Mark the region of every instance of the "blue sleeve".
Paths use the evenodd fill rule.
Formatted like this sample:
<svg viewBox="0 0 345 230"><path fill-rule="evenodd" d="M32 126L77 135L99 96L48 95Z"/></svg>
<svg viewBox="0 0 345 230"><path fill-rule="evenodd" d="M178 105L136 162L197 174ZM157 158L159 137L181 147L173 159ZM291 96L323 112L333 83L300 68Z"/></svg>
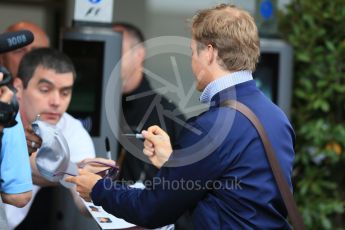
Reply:
<svg viewBox="0 0 345 230"><path fill-rule="evenodd" d="M219 177L222 171L219 165L220 158L216 154L209 154L205 158L188 165L176 167L162 167L154 179L145 183L146 189L143 190L133 189L121 184L120 182L112 182L107 179L98 180L91 193L92 200L96 205L100 205L108 212L118 217L142 227L153 228L173 223L187 210L194 207L206 194L211 187L210 182ZM203 137L207 138L206 131L201 135L190 132L186 133L182 131L181 136L182 141L177 149L181 149L180 156L184 154L190 154L184 150L186 146L197 141ZM177 152L174 150L172 156ZM210 146L212 141L209 141Z"/></svg>
<svg viewBox="0 0 345 230"><path fill-rule="evenodd" d="M9 194L16 194L26 192L32 190L32 181L30 164L26 142L26 140L22 122L18 113L16 119L18 123L13 127L4 129L4 134L2 140L1 156L0 177L1 179L0 184L0 188L2 192Z"/></svg>

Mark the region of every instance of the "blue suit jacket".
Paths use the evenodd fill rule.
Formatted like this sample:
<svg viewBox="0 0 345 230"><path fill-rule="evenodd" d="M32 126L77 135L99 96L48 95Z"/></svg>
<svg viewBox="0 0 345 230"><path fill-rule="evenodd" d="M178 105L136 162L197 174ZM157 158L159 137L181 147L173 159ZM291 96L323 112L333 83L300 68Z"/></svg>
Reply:
<svg viewBox="0 0 345 230"><path fill-rule="evenodd" d="M102 205L107 212L143 227L153 228L172 223L185 211L189 209L193 210L194 229L290 229L290 225L286 221L287 214L265 154L263 146L256 130L249 120L240 113L229 108L218 106L222 101L228 99L235 99L247 105L258 117L262 123L271 141L284 175L292 189L291 182L292 164L294 156L294 132L284 113L268 99L256 88L255 81L250 81L222 91L213 97L211 105L208 111L189 120L188 124L182 132L169 161L161 169L145 190L132 189L118 182L114 183L105 179L98 181L91 192L92 201L97 205Z"/></svg>

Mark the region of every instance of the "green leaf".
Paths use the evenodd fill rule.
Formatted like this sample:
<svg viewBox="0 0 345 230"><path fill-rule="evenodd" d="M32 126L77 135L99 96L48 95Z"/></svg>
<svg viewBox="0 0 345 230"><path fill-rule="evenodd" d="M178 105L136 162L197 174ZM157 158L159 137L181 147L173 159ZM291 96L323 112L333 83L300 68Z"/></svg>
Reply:
<svg viewBox="0 0 345 230"><path fill-rule="evenodd" d="M344 193L345 189L345 170L343 170L345 163L345 29L345 9L344 0L290 0L285 12L278 18L283 38L290 43L294 50L294 80L291 116L296 135L296 154L293 175L295 196L308 229L340 229L345 225L345 221L342 217L345 211ZM331 143L337 143L338 150L333 149Z"/></svg>
<svg viewBox="0 0 345 230"><path fill-rule="evenodd" d="M330 220L327 218L323 217L321 218L322 224L322 225L324 228L325 229L332 229L332 226Z"/></svg>
<svg viewBox="0 0 345 230"><path fill-rule="evenodd" d="M310 56L306 53L298 53L297 55L297 59L300 61L305 62L310 62Z"/></svg>
<svg viewBox="0 0 345 230"><path fill-rule="evenodd" d="M329 51L333 51L332 52L336 50L336 48L334 44L330 41L326 40L328 41L325 41L325 44Z"/></svg>

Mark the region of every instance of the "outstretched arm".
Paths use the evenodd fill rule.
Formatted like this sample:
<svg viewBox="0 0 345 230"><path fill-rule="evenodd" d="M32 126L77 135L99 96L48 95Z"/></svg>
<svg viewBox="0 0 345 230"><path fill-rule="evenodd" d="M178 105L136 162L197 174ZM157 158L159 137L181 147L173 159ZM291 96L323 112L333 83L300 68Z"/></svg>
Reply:
<svg viewBox="0 0 345 230"><path fill-rule="evenodd" d="M102 179L102 177L96 174L89 172L88 171L83 169L79 169L79 176L71 176L66 178L65 181L68 182L76 184L77 186L76 190L82 198L86 201L91 201L90 194L92 190L92 189L97 182L98 180Z"/></svg>

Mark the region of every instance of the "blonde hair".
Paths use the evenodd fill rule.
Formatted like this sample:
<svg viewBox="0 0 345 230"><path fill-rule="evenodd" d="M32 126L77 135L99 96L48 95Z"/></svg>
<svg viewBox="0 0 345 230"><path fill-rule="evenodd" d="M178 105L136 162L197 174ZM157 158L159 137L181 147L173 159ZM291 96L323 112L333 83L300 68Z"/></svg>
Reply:
<svg viewBox="0 0 345 230"><path fill-rule="evenodd" d="M219 64L225 69L230 71L249 70L254 71L260 55L260 42L258 34L258 31L253 18L248 12L238 8L236 6L227 4L221 4L212 8L199 11L192 19L192 33L193 37L198 43L198 50L203 49L209 44L218 50Z"/></svg>

